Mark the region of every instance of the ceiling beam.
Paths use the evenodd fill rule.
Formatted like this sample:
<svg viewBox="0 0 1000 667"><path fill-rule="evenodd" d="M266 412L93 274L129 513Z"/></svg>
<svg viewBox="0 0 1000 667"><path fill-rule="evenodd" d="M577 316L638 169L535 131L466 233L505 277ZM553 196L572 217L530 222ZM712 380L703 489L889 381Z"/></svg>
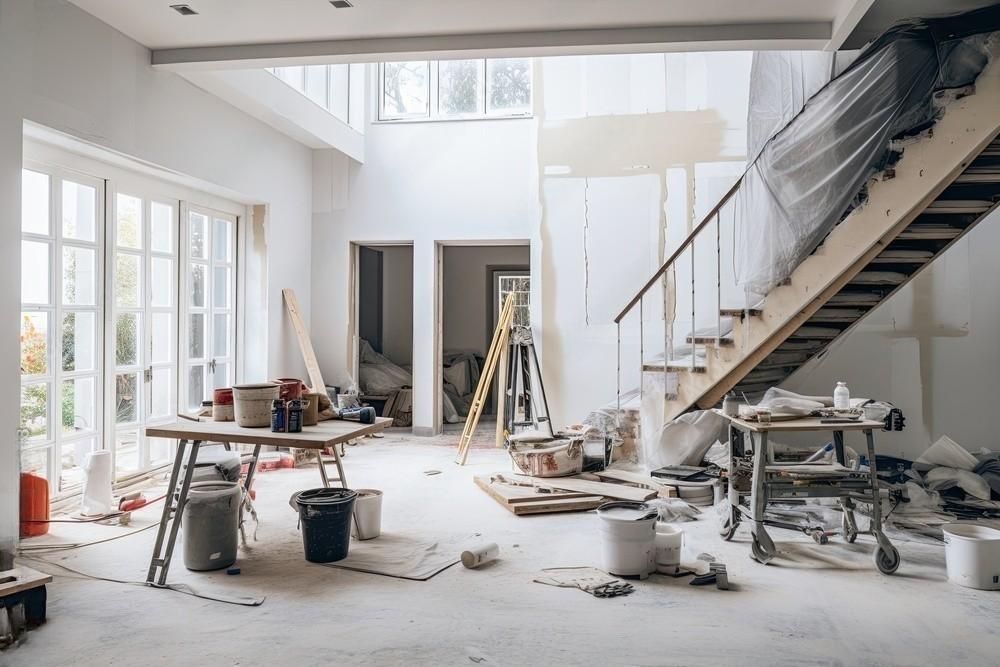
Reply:
<svg viewBox="0 0 1000 667"><path fill-rule="evenodd" d="M593 29L360 39L285 43L269 43L159 49L152 52L153 67L178 71L203 69L254 68L307 64L332 64L414 59L443 59L473 56L483 57L533 56L724 50L807 50L824 48L831 40L833 24L829 22L795 22L644 27L615 29Z"/></svg>
<svg viewBox="0 0 1000 667"><path fill-rule="evenodd" d="M824 48L830 51L835 51L840 49L872 6L875 4L876 0L844 0L839 11L833 22L831 38Z"/></svg>

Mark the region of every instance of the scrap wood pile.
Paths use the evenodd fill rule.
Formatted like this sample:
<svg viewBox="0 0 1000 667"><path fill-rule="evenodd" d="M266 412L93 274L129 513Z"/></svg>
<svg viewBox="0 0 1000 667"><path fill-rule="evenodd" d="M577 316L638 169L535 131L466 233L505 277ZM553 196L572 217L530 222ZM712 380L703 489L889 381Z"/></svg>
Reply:
<svg viewBox="0 0 1000 667"><path fill-rule="evenodd" d="M607 470L565 477L536 477L508 472L474 476L475 483L508 511L518 515L592 510L610 500L646 501L658 498L677 498L677 490L674 485L642 474L616 470Z"/></svg>

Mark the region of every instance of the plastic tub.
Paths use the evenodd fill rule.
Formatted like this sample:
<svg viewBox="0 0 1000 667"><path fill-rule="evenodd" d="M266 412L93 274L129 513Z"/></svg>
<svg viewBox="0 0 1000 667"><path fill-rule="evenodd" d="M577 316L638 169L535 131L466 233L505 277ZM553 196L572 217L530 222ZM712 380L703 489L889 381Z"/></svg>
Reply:
<svg viewBox="0 0 1000 667"><path fill-rule="evenodd" d="M200 571L223 569L231 566L237 560L239 508L242 497L239 485L233 482L216 481L192 482L183 510L182 529L185 565L189 570Z"/></svg>
<svg viewBox="0 0 1000 667"><path fill-rule="evenodd" d="M279 386L271 383L240 385L233 387L234 399L234 416L238 425L242 427L264 427L270 425L271 415L271 402L278 397Z"/></svg>
<svg viewBox="0 0 1000 667"><path fill-rule="evenodd" d="M661 573L670 574L676 574L679 568L683 541L683 534L682 530L669 524L657 522L655 532L655 556L656 570Z"/></svg>
<svg viewBox="0 0 1000 667"><path fill-rule="evenodd" d="M597 509L600 525L604 569L611 574L619 576L631 576L643 579L656 570L655 558L656 554L655 541L657 515L655 509L645 503L624 501L614 501L602 505Z"/></svg>
<svg viewBox="0 0 1000 667"><path fill-rule="evenodd" d="M953 523L942 526L944 538L947 574L950 581L959 585L980 590L1000 590L1000 530L980 525L960 523Z"/></svg>
<svg viewBox="0 0 1000 667"><path fill-rule="evenodd" d="M382 491L374 489L357 489L358 496L355 503L353 514L354 521L353 534L360 540L373 539L379 537L381 530Z"/></svg>
<svg viewBox="0 0 1000 667"><path fill-rule="evenodd" d="M319 488L296 492L290 499L290 505L298 512L303 540L304 554L307 561L321 563L333 562L344 559L348 555L353 512L358 493L350 489L334 488Z"/></svg>

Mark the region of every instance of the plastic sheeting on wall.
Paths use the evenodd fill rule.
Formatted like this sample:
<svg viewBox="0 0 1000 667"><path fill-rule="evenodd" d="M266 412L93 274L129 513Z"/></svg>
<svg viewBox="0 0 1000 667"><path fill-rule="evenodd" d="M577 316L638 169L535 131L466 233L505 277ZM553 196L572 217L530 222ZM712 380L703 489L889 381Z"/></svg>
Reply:
<svg viewBox="0 0 1000 667"><path fill-rule="evenodd" d="M940 113L934 102L934 93L971 84L987 64L994 40L989 33L1000 29L1000 5L952 17L899 23L865 48L847 68L812 97L796 117L768 141L745 174L739 191L727 206L737 218L735 272L739 286L762 295L788 277L857 202L868 179L891 160L889 145L891 138L925 129ZM779 104L772 101L759 114L752 108L749 116L757 118L750 131L757 140L795 108L795 99L816 84L812 76L793 85L776 81L796 69L788 66L788 62L777 58L768 77L776 80L761 82L763 61L756 62L754 86L761 84L793 99ZM752 94L750 103L760 102L761 96Z"/></svg>

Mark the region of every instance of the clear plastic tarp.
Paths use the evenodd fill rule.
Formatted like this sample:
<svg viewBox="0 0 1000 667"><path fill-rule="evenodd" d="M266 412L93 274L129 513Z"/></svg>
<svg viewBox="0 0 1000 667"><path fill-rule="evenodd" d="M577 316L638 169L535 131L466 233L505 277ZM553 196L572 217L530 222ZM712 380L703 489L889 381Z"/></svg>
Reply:
<svg viewBox="0 0 1000 667"><path fill-rule="evenodd" d="M866 181L894 159L889 143L893 138L917 133L929 127L942 111L935 101L935 92L971 85L986 66L1000 25L1000 5L952 17L900 22L862 50L841 73L824 85L820 84L847 61L819 56L759 55L752 71L748 145L756 159L748 168L740 188L721 215L737 219L735 273L738 285L750 293L763 295L787 278L849 211L863 201Z"/></svg>

